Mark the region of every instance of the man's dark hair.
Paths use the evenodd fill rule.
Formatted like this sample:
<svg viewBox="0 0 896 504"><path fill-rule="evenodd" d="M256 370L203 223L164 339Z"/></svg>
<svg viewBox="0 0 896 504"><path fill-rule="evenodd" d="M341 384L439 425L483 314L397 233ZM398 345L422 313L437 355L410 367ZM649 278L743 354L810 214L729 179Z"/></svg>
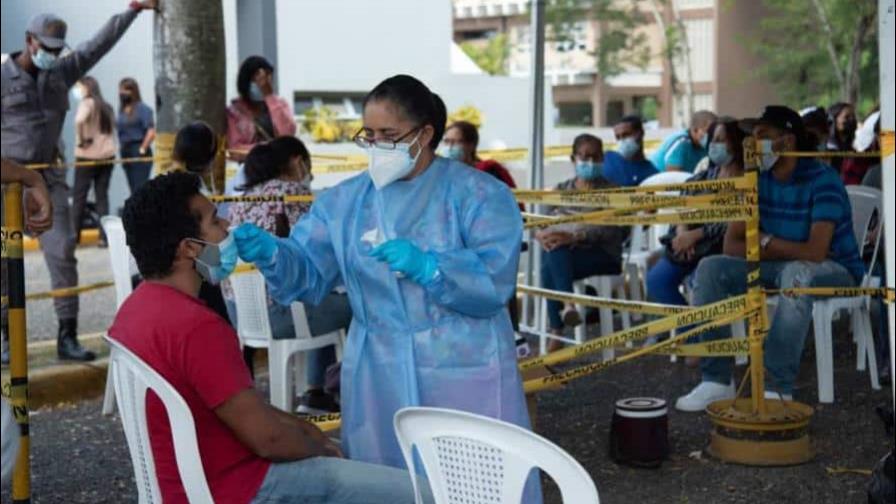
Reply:
<svg viewBox="0 0 896 504"><path fill-rule="evenodd" d="M214 158L217 150L217 141L215 137L215 133L209 125L203 121L195 121L181 128L176 135L171 158L184 164L185 169L193 173L200 173L205 170Z"/></svg>
<svg viewBox="0 0 896 504"><path fill-rule="evenodd" d="M241 64L238 72L237 81L237 90L239 95L245 100L250 101L250 85L255 74L259 69L263 69L270 73L274 73L274 67L264 57L255 55L246 58Z"/></svg>
<svg viewBox="0 0 896 504"><path fill-rule="evenodd" d="M432 149L437 148L443 137L447 120L447 111L443 100L436 94L431 92L428 87L419 80L408 75L396 75L381 82L366 96L363 103L365 107L371 101L387 100L398 106L408 119L416 123L419 128L428 124L434 128L434 134L429 144Z"/></svg>
<svg viewBox="0 0 896 504"><path fill-rule="evenodd" d="M200 236L200 216L190 211L190 200L195 196L199 195L200 179L192 174L184 172L172 172L147 181L125 202L122 219L126 235L126 241L137 263L140 273L146 278L161 278L171 273L178 246L183 239Z"/></svg>
<svg viewBox="0 0 896 504"><path fill-rule="evenodd" d="M634 128L639 131L643 131L643 123L641 117L636 115L630 115L622 117L618 122L617 120L616 125L623 124L630 124Z"/></svg>

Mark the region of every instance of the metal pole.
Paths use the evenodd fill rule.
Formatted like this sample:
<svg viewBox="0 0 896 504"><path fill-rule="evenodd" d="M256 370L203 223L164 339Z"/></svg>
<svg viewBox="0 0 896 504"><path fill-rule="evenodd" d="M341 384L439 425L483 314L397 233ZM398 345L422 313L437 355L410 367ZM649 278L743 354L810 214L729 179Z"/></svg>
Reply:
<svg viewBox="0 0 896 504"><path fill-rule="evenodd" d="M23 194L21 184L15 183L4 187L4 219L2 233L2 256L7 262L8 309L10 364L10 387L9 392L10 404L20 431L19 449L14 466L12 484L12 504L25 504L30 502L30 457L28 394L28 372L23 251Z"/></svg>
<svg viewBox="0 0 896 504"><path fill-rule="evenodd" d="M896 37L894 33L894 11L896 7L894 0L879 0L878 20L879 24L879 61L881 116L881 143L882 157L881 161L882 175L883 202L890 201L892 203L884 205L885 236L889 237L892 244L892 237L896 236L896 211L892 202L893 197L896 192L896 170L893 151L894 113L896 106L896 97L894 97L894 86L896 86L896 57L894 53L894 44ZM890 371L896 370L896 314L893 303L888 304L889 324ZM896 261L893 256L896 252L892 246L886 246L886 285L892 288L896 283ZM896 380L891 380L891 394L896 405ZM889 142L884 140L888 134Z"/></svg>
<svg viewBox="0 0 896 504"><path fill-rule="evenodd" d="M750 372L753 412L764 416L767 410L764 398L764 367L763 342L768 326L766 300L760 284L760 257L758 191L758 147L754 137L748 137L744 142L744 155L746 162L746 170L745 177L752 187L749 194L749 202L752 212L746 223L747 297L747 310L756 310L749 320Z"/></svg>
<svg viewBox="0 0 896 504"><path fill-rule="evenodd" d="M532 119L531 132L531 147L529 153L531 163L530 172L530 189L539 189L544 187L543 155L544 151L544 20L545 0L532 0L530 16L531 20L531 64L530 68L531 76ZM541 256L541 250L534 238L533 231L530 231L528 242L529 250L529 261L527 261L526 280L527 285L541 285L537 274L540 270ZM531 308L535 318L529 326L533 327L539 327L541 302L529 296L525 296L524 316L528 315L528 301L532 300L535 305Z"/></svg>

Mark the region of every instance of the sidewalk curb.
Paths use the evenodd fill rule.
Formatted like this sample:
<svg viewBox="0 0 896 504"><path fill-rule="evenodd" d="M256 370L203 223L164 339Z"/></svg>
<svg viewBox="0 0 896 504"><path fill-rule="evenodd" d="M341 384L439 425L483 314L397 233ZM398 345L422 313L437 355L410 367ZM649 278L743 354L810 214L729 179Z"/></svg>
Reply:
<svg viewBox="0 0 896 504"><path fill-rule="evenodd" d="M29 372L29 409L34 410L63 403L76 402L101 396L104 392L108 367L108 358L102 358L90 363L70 363L55 365Z"/></svg>

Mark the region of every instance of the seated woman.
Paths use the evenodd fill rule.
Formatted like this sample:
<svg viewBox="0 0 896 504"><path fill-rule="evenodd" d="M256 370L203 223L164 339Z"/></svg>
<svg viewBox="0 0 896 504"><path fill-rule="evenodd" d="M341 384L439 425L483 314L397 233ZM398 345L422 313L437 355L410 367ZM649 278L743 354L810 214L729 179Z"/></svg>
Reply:
<svg viewBox="0 0 896 504"><path fill-rule="evenodd" d="M628 228L617 226L605 226L584 224L550 226L536 233L536 238L541 244L545 251L542 257L541 278L543 288L572 293L574 281L596 275L618 274L621 270L622 245L628 234ZM602 176L603 146L600 139L590 134L582 134L574 139L571 158L575 166L576 176L555 186L555 190L588 190L618 187ZM561 335L565 326L573 327L582 323L579 313L572 305L564 305L558 301L547 301L550 330L553 334ZM548 214L553 215L568 215L574 213L593 212L595 208L549 207ZM551 340L549 351L559 349L563 344L558 340Z"/></svg>
<svg viewBox="0 0 896 504"><path fill-rule="evenodd" d="M493 160L483 160L478 157L477 152L479 137L477 126L467 121L455 121L446 128L442 143L446 146L445 157L462 162L479 170L490 174L512 188L516 188L516 183L507 169L500 162Z"/></svg>
<svg viewBox="0 0 896 504"><path fill-rule="evenodd" d="M309 184L311 162L309 152L300 140L291 136L284 136L267 143L257 144L249 153L245 162L246 184L241 188L247 196L288 195L311 195ZM290 228L310 209L309 203L287 203L279 201L234 203L230 209L230 221L233 227L248 222L256 225L273 234L283 237L288 236ZM333 398L323 391L326 367L335 363L335 349L331 346L307 352L306 377L309 389L302 397L298 412L315 414L338 411L338 406ZM343 329L347 330L351 320L352 313L345 295L332 293L316 306L305 305L312 337ZM274 339L294 338L295 334L290 307L277 304L269 296L268 303L269 315ZM221 283L231 319L236 326L236 313L233 292L227 280Z"/></svg>
<svg viewBox="0 0 896 504"><path fill-rule="evenodd" d="M674 305L688 305L687 301L680 292L680 285L696 268L700 260L705 256L721 254L724 236L727 228L727 223L707 223L701 224L671 226L667 234L659 240L665 245L664 253L648 272L646 278L648 301ZM709 137L711 142L708 149L709 166L707 170L690 177L687 181L703 181L742 176L744 170L743 149L742 145L745 135L739 128L736 120L732 118L722 118L709 128Z"/></svg>

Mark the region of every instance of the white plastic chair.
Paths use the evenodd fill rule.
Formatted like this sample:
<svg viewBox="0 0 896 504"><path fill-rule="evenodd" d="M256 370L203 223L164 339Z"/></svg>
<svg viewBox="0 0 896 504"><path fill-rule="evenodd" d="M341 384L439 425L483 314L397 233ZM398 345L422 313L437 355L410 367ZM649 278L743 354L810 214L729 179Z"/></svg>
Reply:
<svg viewBox="0 0 896 504"><path fill-rule="evenodd" d="M833 343L832 324L836 313L842 310L850 310L852 333L857 346L857 370L864 371L867 359L871 384L874 391L880 388L870 314L870 297L821 298L815 301L813 309L814 334L816 349L816 361L818 376L818 391L819 401L823 403L834 403L833 364ZM869 235L869 225L873 216L876 211L878 219L882 219L882 194L880 190L868 187L851 185L846 187L852 209L853 228L856 240L861 250ZM863 277L860 287L878 287L881 279L872 276L870 271ZM877 235L872 258L872 266L876 259L880 244L881 228Z"/></svg>
<svg viewBox="0 0 896 504"><path fill-rule="evenodd" d="M121 307L127 297L132 293L131 268L132 257L126 241L126 237L121 218L116 216L109 215L101 217L101 225L106 235L110 262L116 294L117 308ZM114 389L111 377L111 365L107 374L102 411L102 415L111 415L115 410Z"/></svg>
<svg viewBox="0 0 896 504"><path fill-rule="evenodd" d="M140 504L153 504L162 502L149 436L146 412L146 396L148 388L152 390L162 402L167 412L178 471L189 502L193 504L213 504L212 496L207 483L200 456L194 420L187 404L177 391L163 378L143 361L119 343L106 337L111 349L109 369L113 379L122 423L131 456Z"/></svg>
<svg viewBox="0 0 896 504"><path fill-rule="evenodd" d="M296 339L273 339L269 316L265 280L259 271L236 273L228 278L233 289L237 314L237 331L242 345L254 348L267 348L270 379L270 399L272 405L285 411L291 411L294 388L297 384L300 391L305 388L304 362L300 359L292 359L295 354L332 345L336 347L337 358L341 359L342 343L341 331L312 337L304 307L300 302L292 303L291 308ZM290 363L294 365L291 372Z"/></svg>
<svg viewBox="0 0 896 504"><path fill-rule="evenodd" d="M436 504L493 502L507 504L520 503L529 472L536 466L549 474L559 488L564 503L599 504L598 492L587 471L571 456L552 442L516 425L471 413L439 408L410 407L399 410L394 417L395 431L414 486L417 504L423 503L417 481L413 450L415 446L427 476Z"/></svg>

